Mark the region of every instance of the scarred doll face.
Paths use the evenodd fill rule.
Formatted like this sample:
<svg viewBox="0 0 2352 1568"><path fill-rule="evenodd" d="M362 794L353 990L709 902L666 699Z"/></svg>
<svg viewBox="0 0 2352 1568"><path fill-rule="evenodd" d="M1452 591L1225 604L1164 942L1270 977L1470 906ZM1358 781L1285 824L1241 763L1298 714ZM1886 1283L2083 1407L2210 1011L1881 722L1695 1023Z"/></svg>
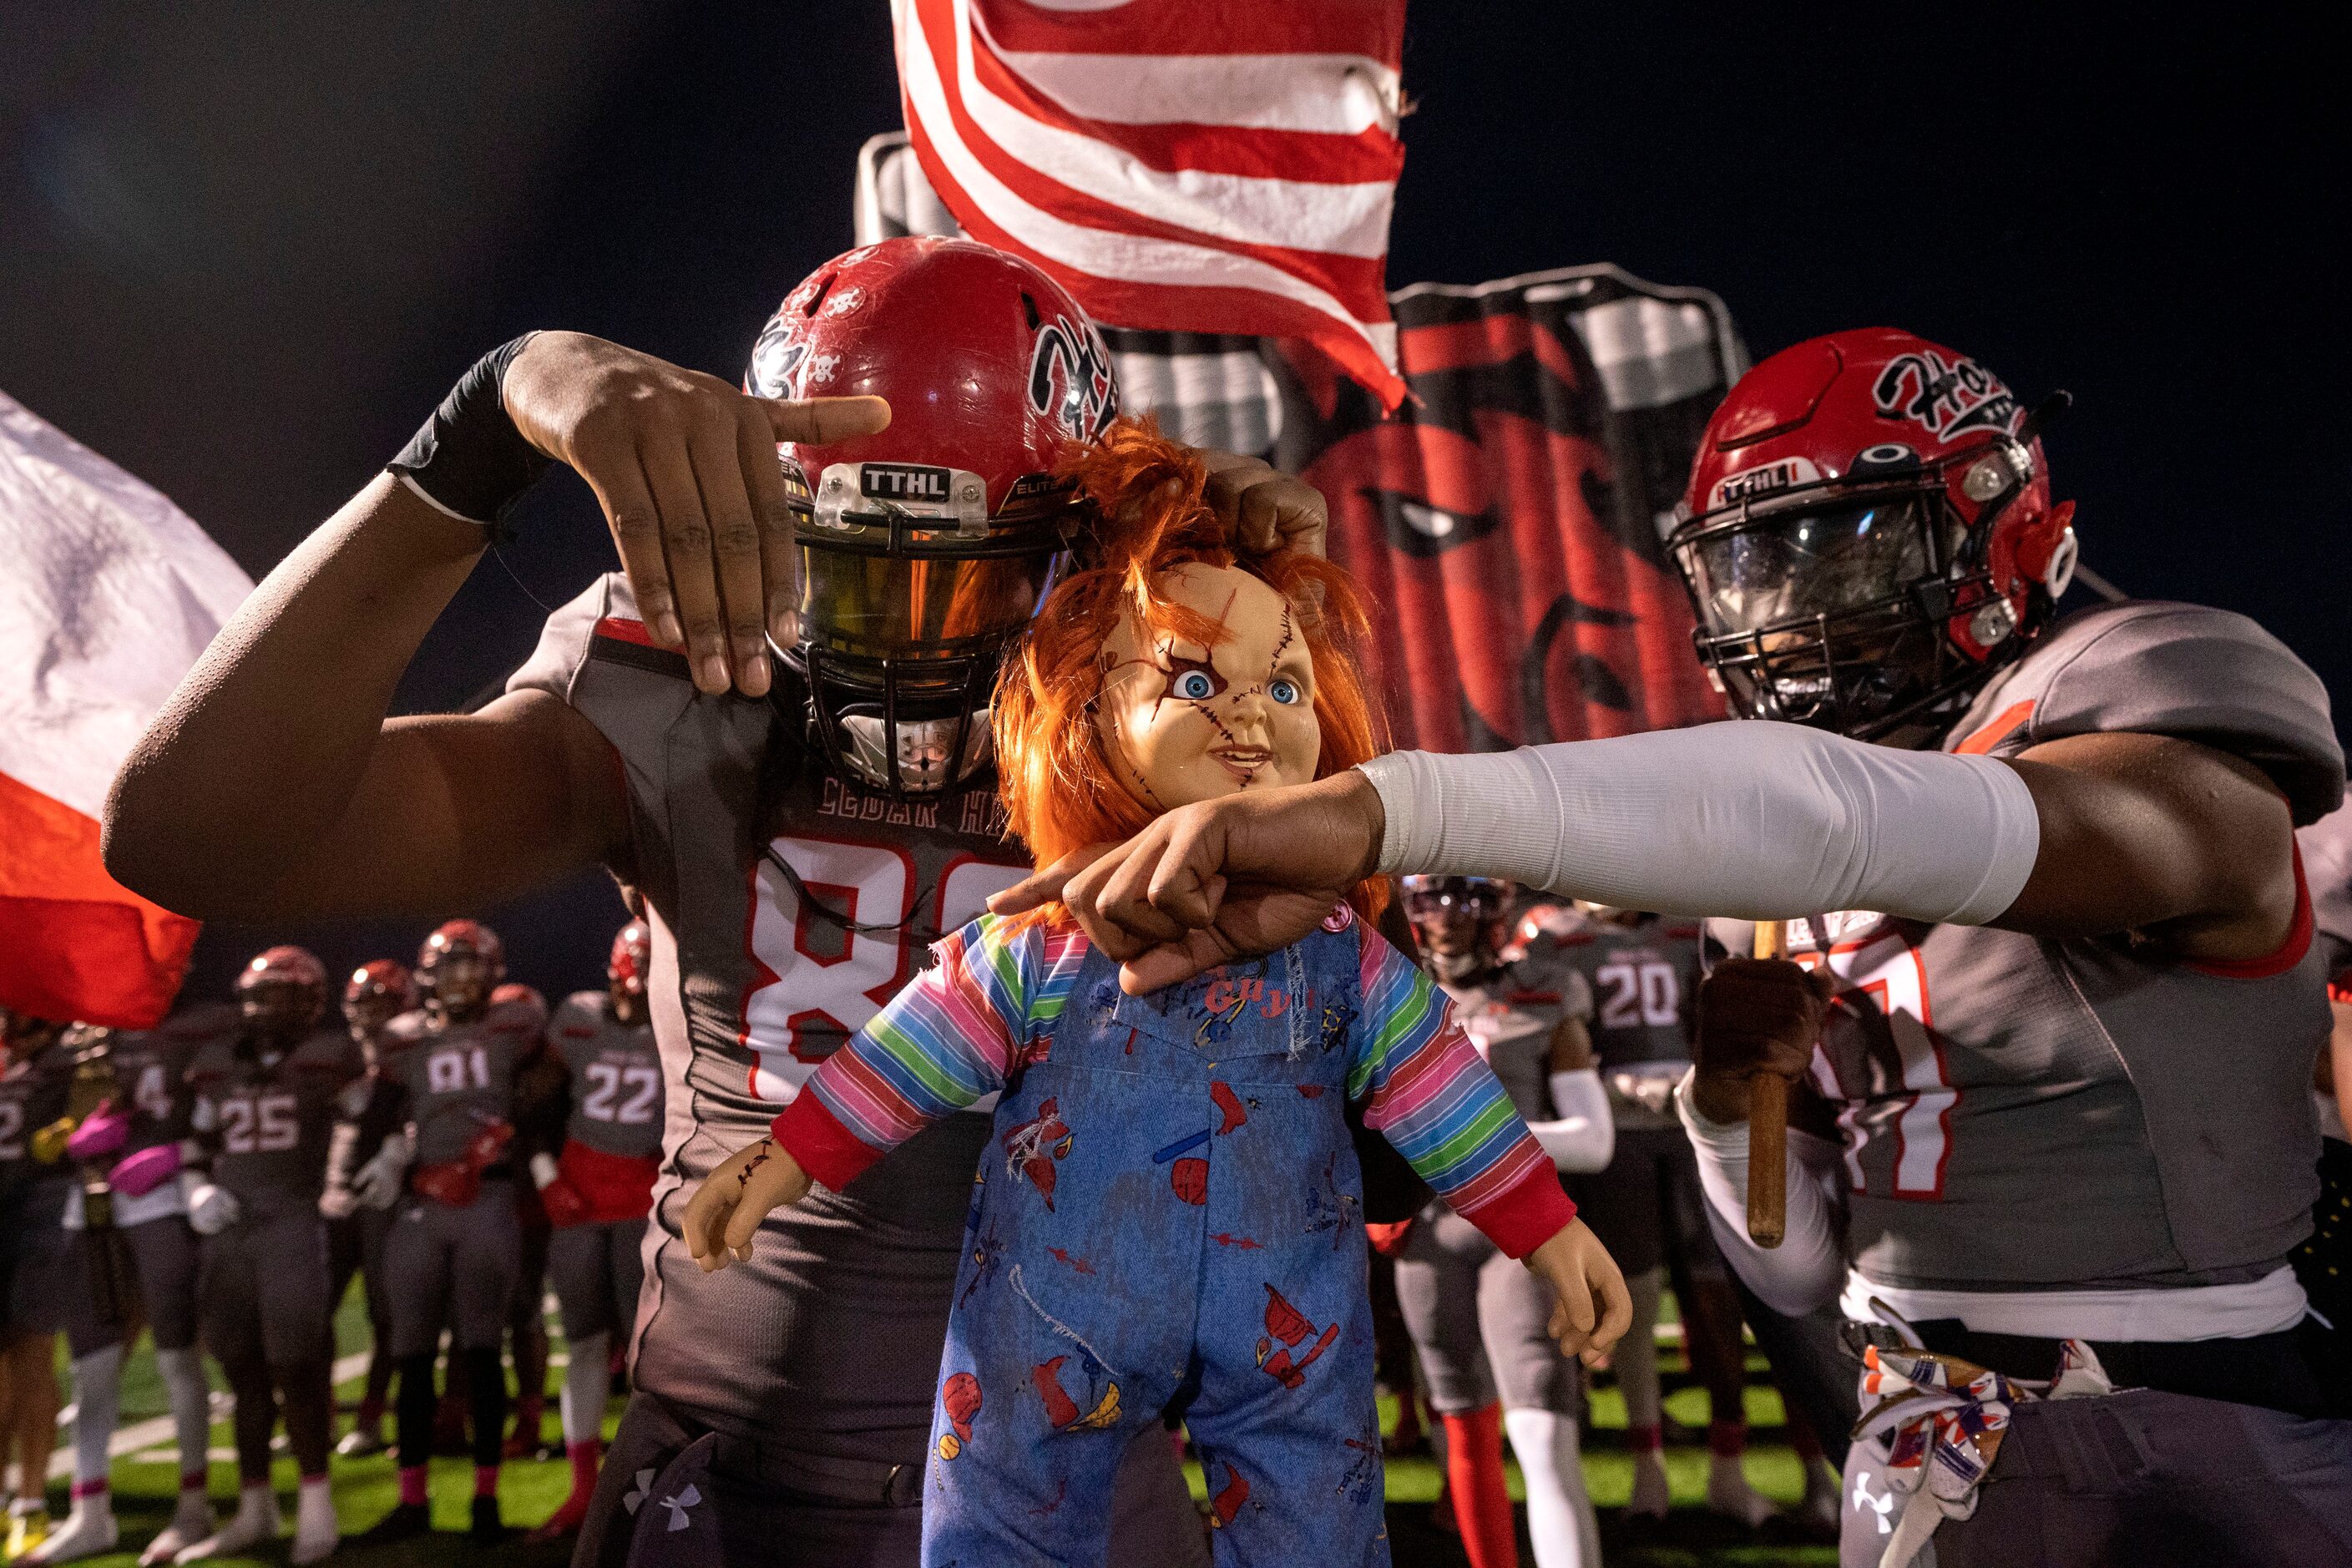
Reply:
<svg viewBox="0 0 2352 1568"><path fill-rule="evenodd" d="M1227 636L1212 648L1164 633L1150 633L1131 616L1124 617L1103 648L1106 671L1098 710L1107 755L1120 781L1146 805L1163 810L1241 791L1312 782L1321 749L1311 655L1290 603L1262 580L1238 570L1190 563L1157 580L1157 593L1222 625Z"/></svg>

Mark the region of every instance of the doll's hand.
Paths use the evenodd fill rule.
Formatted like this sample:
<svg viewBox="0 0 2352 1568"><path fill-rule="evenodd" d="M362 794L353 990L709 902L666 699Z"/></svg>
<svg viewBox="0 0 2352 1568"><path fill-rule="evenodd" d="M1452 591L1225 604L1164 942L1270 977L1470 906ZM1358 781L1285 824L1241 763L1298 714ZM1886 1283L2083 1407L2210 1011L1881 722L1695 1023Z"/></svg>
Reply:
<svg viewBox="0 0 2352 1568"><path fill-rule="evenodd" d="M688 1200L683 1220L683 1232L690 1253L706 1273L724 1268L730 1259L750 1260L753 1237L765 1216L776 1207L798 1203L809 1191L813 1181L805 1170L771 1138L764 1137L735 1153L710 1174Z"/></svg>
<svg viewBox="0 0 2352 1568"><path fill-rule="evenodd" d="M1579 1217L1555 1234L1524 1259L1528 1267L1549 1283L1559 1299L1547 1330L1559 1343L1563 1355L1579 1355L1588 1367L1598 1363L1627 1331L1632 1321L1631 1301L1620 1269L1594 1233Z"/></svg>

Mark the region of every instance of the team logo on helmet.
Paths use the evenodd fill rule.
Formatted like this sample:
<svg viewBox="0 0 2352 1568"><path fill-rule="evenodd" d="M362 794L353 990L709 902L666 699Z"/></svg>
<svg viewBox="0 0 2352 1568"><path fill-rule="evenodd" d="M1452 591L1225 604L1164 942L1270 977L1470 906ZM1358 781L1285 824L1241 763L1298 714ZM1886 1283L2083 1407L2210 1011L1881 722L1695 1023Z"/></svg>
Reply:
<svg viewBox="0 0 2352 1568"><path fill-rule="evenodd" d="M1948 361L1933 348L1901 354L1887 362L1874 384L1873 396L1879 414L1915 420L1940 442L1976 430L2012 433L2022 413L2017 399L1999 378L1972 360L1961 357Z"/></svg>
<svg viewBox="0 0 2352 1568"><path fill-rule="evenodd" d="M751 355L746 390L758 396L791 396L796 393L794 376L808 354L807 344L795 339L796 319L781 310L762 330Z"/></svg>
<svg viewBox="0 0 2352 1568"><path fill-rule="evenodd" d="M1034 409L1057 423L1075 440L1088 441L1099 437L1118 415L1118 400L1115 374L1108 348L1092 323L1073 321L1057 314L1039 330L1028 380L1028 398Z"/></svg>

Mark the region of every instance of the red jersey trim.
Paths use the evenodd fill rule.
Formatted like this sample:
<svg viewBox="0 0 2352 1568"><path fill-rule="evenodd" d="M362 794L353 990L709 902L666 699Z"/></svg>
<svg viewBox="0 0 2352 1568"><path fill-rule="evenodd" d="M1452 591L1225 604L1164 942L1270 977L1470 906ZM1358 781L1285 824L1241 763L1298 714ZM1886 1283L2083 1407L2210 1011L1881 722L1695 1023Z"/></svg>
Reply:
<svg viewBox="0 0 2352 1568"><path fill-rule="evenodd" d="M1577 1218L1577 1207L1561 1185L1557 1173L1548 1161L1467 1216L1496 1246L1514 1259L1522 1259Z"/></svg>
<svg viewBox="0 0 2352 1568"><path fill-rule="evenodd" d="M2035 706L2034 700L2027 700L2011 706L1955 747L1956 754L1987 755L2032 718Z"/></svg>
<svg viewBox="0 0 2352 1568"><path fill-rule="evenodd" d="M646 626L640 620L615 616L606 616L599 619L593 628L593 636L629 643L645 647L656 647L656 644Z"/></svg>
<svg viewBox="0 0 2352 1568"><path fill-rule="evenodd" d="M2258 979L2273 977L2294 968L2307 953L2315 934L2315 918L2298 843L2293 847L2293 865L2295 887L2295 911L2292 926L2282 946L2270 955L2243 960L2184 961L2185 966L2202 973L2224 979Z"/></svg>
<svg viewBox="0 0 2352 1568"><path fill-rule="evenodd" d="M833 1191L839 1191L882 1157L884 1152L866 1145L838 1121L805 1084L797 1097L772 1123L771 1133L778 1144L793 1156L813 1178Z"/></svg>

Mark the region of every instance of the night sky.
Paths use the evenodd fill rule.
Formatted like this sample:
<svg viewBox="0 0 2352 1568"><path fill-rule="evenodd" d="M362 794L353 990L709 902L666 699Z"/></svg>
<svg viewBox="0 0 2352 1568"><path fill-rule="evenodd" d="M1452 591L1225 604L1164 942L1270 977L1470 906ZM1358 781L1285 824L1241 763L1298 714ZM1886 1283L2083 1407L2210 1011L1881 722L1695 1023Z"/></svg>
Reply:
<svg viewBox="0 0 2352 1568"><path fill-rule="evenodd" d="M2343 132L2317 9L2213 14L2193 26L2149 12L2051 19L2046 8L1636 5L1424 4L1408 34L1406 158L1389 279L1475 282L1540 268L1608 260L1652 280L1717 290L1757 354L1845 325L1899 324L1983 359L2027 399L2063 385L2078 402L2048 441L2058 495L2076 499L2086 562L2135 595L2213 602L2263 620L2342 691L2352 689L2352 632L2337 607L2346 450ZM584 329L732 378L768 310L812 266L847 245L855 150L898 118L881 0L779 5L561 0L466 7L251 1L233 8L94 4L11 13L0 48L0 388L170 494L257 577L393 453L472 358L532 326ZM528 503L519 542L478 572L411 672L404 709L452 708L488 688L530 648L540 618L610 559L585 490L565 477ZM596 877L490 916L507 931L515 973L551 990L595 983L619 904ZM420 922L300 931L208 931L191 984L212 991L261 942L298 935L337 966L415 947Z"/></svg>

